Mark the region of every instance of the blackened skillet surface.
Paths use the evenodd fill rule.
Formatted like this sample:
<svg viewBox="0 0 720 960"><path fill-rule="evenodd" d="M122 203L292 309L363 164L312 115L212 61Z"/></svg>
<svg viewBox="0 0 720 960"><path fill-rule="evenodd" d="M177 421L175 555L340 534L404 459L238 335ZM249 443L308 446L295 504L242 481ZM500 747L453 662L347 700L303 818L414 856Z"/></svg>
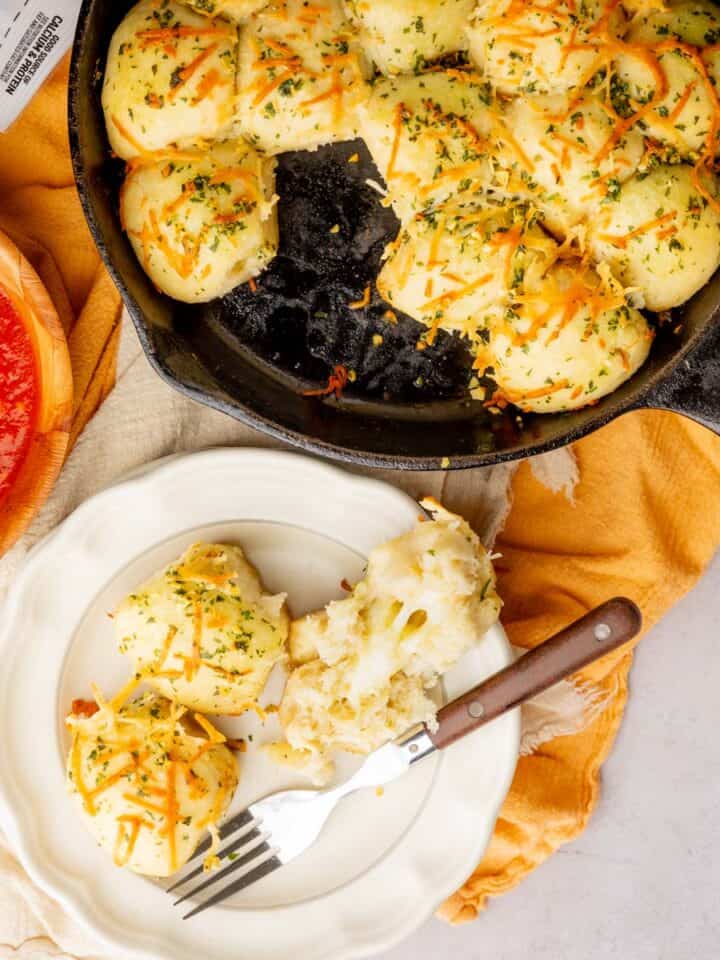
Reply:
<svg viewBox="0 0 720 960"><path fill-rule="evenodd" d="M690 306L681 332L661 331L648 364L628 383L596 406L575 413L518 419L512 411L493 417L466 393L472 359L462 342L443 334L425 351L415 348L423 328L399 313L395 324L384 318L388 307L373 290L384 247L397 234L398 222L366 181L380 179L362 140L280 157L277 175L281 238L280 255L258 282L255 293L247 285L208 305L182 305L159 294L142 271L120 226L117 208L122 166L110 158L100 101L104 57L112 32L131 4L84 0L73 55L69 103L71 149L79 191L91 230L105 262L121 290L148 357L162 377L185 394L296 445L334 458L367 464L412 469L485 465L557 448L588 433L627 410L653 402L651 394L702 331L718 299L717 278ZM306 391L322 386L337 363L357 374L341 400L305 397ZM353 310L349 304L361 300L368 283L373 291L369 307Z"/></svg>
<svg viewBox="0 0 720 960"><path fill-rule="evenodd" d="M358 398L414 403L465 397L472 358L460 340L443 334L433 346L421 351L416 348L424 329L420 324L397 312L395 321L383 318L390 306L379 298L374 287L386 244L396 237L400 225L391 210L382 207L380 195L366 181L381 180L362 139L351 143L284 155L278 161L277 184L280 237L280 254L258 281L256 293L245 285L223 299L218 320L238 338L238 342L298 379L298 389L308 378L322 383L339 363L357 375L346 391ZM350 307L362 301L368 286L372 292L369 308Z"/></svg>

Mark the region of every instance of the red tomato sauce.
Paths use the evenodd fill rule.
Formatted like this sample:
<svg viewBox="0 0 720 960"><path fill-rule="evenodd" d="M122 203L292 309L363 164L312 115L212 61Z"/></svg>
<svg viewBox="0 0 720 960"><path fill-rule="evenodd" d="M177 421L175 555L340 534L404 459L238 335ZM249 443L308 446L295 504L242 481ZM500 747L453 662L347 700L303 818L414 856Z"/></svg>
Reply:
<svg viewBox="0 0 720 960"><path fill-rule="evenodd" d="M28 450L34 430L38 405L38 374L32 342L23 322L10 299L0 285L0 502L7 495Z"/></svg>

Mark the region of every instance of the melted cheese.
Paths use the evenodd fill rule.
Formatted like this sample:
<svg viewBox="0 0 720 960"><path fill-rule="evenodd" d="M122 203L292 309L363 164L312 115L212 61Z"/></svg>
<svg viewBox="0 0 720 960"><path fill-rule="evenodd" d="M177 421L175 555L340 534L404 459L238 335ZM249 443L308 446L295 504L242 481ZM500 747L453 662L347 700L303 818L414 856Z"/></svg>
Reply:
<svg viewBox="0 0 720 960"><path fill-rule="evenodd" d="M273 164L242 143L216 143L206 151L178 151L149 157L129 169L121 195L122 222L139 259L158 288L176 299L188 302L203 302L225 294L236 286L261 273L277 252L278 236Z"/></svg>
<svg viewBox="0 0 720 960"><path fill-rule="evenodd" d="M260 579L237 546L200 544L190 548L178 561L170 565L129 596L115 612L114 624L120 650L131 659L137 672L156 690L182 704L205 713L236 715L253 708L274 664L284 658L289 621L285 607L285 595L271 596L264 593Z"/></svg>
<svg viewBox="0 0 720 960"><path fill-rule="evenodd" d="M102 97L108 136L113 151L122 158L129 159L174 145L183 147L223 135L232 125L235 91L237 28L226 20L206 18L171 0L160 5L153 0L141 0L126 16L113 35L108 53Z"/></svg>
<svg viewBox="0 0 720 960"><path fill-rule="evenodd" d="M421 720L432 724L436 708L429 692L443 674L483 635L498 616L501 603L495 591L495 578L489 556L467 523L430 500L422 504L434 513L434 521L419 524L414 530L372 551L365 576L347 599L330 604L326 610L292 624L291 653L306 661L292 672L278 713L288 743L275 746L272 754L300 766L305 760L314 779L327 779L333 769L328 755L337 750L367 753Z"/></svg>

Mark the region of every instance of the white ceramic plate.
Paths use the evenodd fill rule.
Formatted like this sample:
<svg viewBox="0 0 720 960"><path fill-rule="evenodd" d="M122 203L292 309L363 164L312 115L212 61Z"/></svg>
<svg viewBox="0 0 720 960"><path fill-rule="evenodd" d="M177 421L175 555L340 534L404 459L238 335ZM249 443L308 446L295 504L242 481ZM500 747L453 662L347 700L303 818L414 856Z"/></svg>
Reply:
<svg viewBox="0 0 720 960"><path fill-rule="evenodd" d="M174 960L341 960L384 950L411 932L470 874L484 852L516 765L520 716L509 714L417 768L378 797L373 790L350 797L337 809L320 840L305 856L223 905L184 923L159 885L116 868L85 831L64 783L64 757L68 743L63 721L73 698L88 696L91 680L112 693L128 678L128 663L115 649L108 612L130 590L196 540L238 541L258 568L269 590L286 590L295 616L342 595L339 581L357 579L372 547L411 528L419 512L416 502L394 488L294 454L230 448L201 453L163 463L90 499L31 554L8 599L1 628L0 727L3 732L3 759L0 768L1 820L30 876L112 949L134 957ZM446 676L442 695L453 698L511 661L510 646L498 625ZM236 808L274 789L300 783L254 749L244 755ZM243 718L218 724L234 736L253 736L253 747L277 734L272 726ZM277 700L282 678L273 677L265 699ZM351 769L349 759L340 763L340 777Z"/></svg>

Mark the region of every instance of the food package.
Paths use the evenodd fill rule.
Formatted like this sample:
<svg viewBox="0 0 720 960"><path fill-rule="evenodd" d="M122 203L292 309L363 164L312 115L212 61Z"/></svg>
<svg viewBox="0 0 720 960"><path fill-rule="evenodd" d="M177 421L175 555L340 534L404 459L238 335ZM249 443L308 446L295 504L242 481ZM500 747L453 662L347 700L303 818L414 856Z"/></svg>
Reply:
<svg viewBox="0 0 720 960"><path fill-rule="evenodd" d="M82 0L3 0L0 4L0 131L6 130L24 109L71 45Z"/></svg>

